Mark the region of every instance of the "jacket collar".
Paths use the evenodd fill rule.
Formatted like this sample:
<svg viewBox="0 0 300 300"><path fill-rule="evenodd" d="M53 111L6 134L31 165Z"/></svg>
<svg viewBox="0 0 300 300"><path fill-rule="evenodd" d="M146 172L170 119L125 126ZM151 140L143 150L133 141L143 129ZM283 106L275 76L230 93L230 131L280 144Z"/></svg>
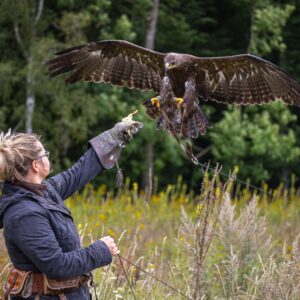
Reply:
<svg viewBox="0 0 300 300"><path fill-rule="evenodd" d="M59 211L71 217L72 218L71 214L69 210L65 205L64 201L55 201L51 198L56 198L51 191L52 197L49 194L50 187L45 184L45 189L44 187L43 195L39 195L24 186L13 184L4 181L3 190L3 194L0 198L0 214L3 213L5 209L16 201L20 201L23 198L30 198L39 203L44 209ZM1 215L0 218L1 220Z"/></svg>

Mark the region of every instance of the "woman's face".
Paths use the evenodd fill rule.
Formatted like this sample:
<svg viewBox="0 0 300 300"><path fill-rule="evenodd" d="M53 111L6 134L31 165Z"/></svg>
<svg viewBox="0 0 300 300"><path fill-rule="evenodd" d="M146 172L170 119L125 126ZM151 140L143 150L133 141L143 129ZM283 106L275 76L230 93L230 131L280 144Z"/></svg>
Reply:
<svg viewBox="0 0 300 300"><path fill-rule="evenodd" d="M38 145L41 150L39 156L39 158L35 161L37 161L39 165L39 170L40 176L43 180L44 179L49 175L50 171L50 162L48 156L49 156L49 152L44 149L44 147L40 141L37 141Z"/></svg>

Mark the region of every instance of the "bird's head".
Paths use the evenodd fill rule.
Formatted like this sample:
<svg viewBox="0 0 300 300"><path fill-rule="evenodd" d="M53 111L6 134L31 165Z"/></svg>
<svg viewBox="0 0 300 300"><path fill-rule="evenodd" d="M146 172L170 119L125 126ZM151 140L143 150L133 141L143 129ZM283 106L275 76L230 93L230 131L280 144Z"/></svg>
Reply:
<svg viewBox="0 0 300 300"><path fill-rule="evenodd" d="M180 64L180 60L178 59L178 55L174 53L172 53L168 54L165 58L165 62L164 60L165 66L165 70L167 71L174 68L178 67Z"/></svg>

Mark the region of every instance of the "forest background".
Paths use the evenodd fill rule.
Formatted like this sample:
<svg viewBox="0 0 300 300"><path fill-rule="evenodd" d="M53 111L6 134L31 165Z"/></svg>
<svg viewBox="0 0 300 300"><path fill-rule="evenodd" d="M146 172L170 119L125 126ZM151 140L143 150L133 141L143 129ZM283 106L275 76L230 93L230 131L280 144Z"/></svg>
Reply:
<svg viewBox="0 0 300 300"><path fill-rule="evenodd" d="M87 141L91 138L110 127L137 107L140 112L137 117L145 125L133 142L123 152L120 163L125 174L145 188L153 175L155 179L155 189L159 190L170 183L175 183L179 174L191 189L197 189L202 173L188 161L175 141L165 132L156 130L155 125L146 115L142 102L155 94L114 87L103 84L92 84L78 83L66 86L62 78L49 79L44 62L59 50L86 42L107 39L123 39L145 46L151 29L154 49L161 52L175 51L200 56L218 56L251 53L261 56L282 67L300 83L300 1L240 0L191 0L187 1L173 0L164 1L138 0L132 1L88 0L84 1L66 0L47 1L27 0L2 0L0 4L0 104L0 129L5 131L9 128L15 131L32 131L42 136L54 164L54 172L67 168L76 161L87 147ZM251 183L259 184L265 180L273 187L282 182L289 188L292 174L296 175L296 185L299 185L300 129L300 108L283 106L280 102L257 107L226 106L211 102L203 104L205 112L214 125L207 134L194 141L195 152L203 164L210 159L212 165L220 162L225 173L235 167L239 169L239 178L243 180L251 179ZM115 171L108 171L96 180L113 186Z"/></svg>

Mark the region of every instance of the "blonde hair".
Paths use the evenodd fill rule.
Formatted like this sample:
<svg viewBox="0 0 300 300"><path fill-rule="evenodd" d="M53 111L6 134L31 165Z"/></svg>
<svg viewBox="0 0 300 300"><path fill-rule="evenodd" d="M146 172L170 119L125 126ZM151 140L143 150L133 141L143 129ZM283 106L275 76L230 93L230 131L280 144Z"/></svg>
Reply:
<svg viewBox="0 0 300 300"><path fill-rule="evenodd" d="M7 181L13 183L19 182L23 182L31 167L32 161L37 159L42 149L37 142L41 140L37 135L33 134L21 133L13 133L12 134L10 130L6 133L2 132L0 134L0 181Z"/></svg>

